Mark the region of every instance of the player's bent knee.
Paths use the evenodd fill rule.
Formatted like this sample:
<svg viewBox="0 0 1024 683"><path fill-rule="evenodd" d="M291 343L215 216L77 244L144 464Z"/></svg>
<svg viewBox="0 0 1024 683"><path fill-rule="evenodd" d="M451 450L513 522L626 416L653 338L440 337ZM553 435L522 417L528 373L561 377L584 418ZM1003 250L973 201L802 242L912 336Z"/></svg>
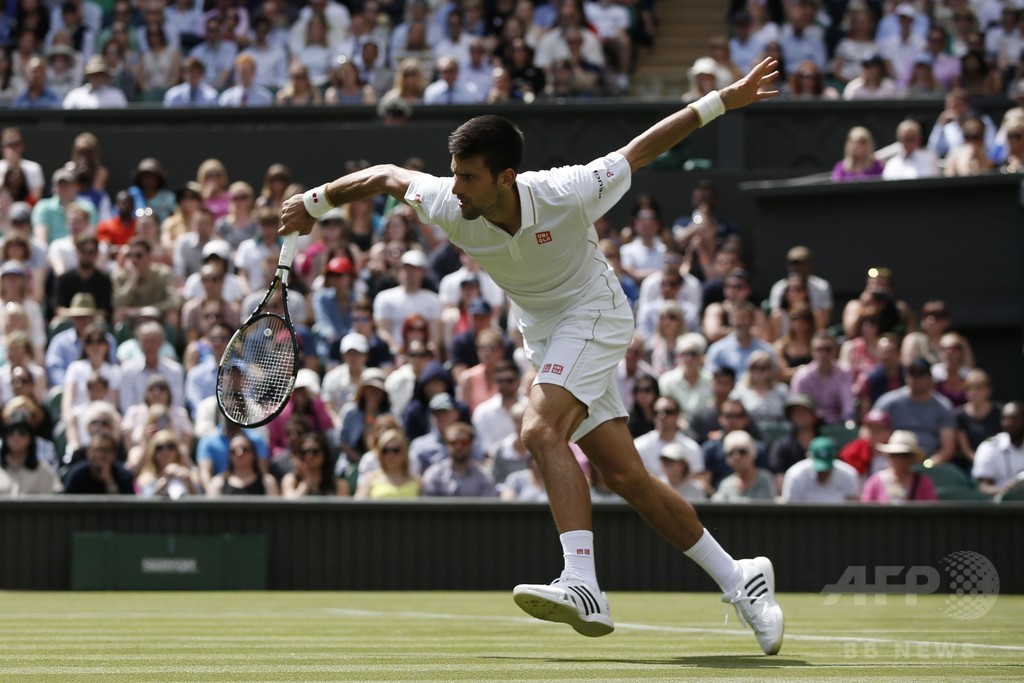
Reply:
<svg viewBox="0 0 1024 683"><path fill-rule="evenodd" d="M606 485L613 491L624 499L629 501L638 496L645 495L652 484L651 475L643 465L638 463L637 465L614 466L602 468L601 475Z"/></svg>

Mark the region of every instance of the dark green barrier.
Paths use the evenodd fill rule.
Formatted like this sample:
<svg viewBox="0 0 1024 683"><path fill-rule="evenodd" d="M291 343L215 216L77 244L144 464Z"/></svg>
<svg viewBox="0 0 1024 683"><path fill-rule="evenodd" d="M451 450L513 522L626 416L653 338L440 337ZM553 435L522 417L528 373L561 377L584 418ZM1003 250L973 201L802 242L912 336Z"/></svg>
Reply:
<svg viewBox="0 0 1024 683"><path fill-rule="evenodd" d="M78 532L73 534L71 558L71 588L75 590L262 590L267 588L267 541L264 535L234 536L230 535L216 536L126 534L105 532Z"/></svg>

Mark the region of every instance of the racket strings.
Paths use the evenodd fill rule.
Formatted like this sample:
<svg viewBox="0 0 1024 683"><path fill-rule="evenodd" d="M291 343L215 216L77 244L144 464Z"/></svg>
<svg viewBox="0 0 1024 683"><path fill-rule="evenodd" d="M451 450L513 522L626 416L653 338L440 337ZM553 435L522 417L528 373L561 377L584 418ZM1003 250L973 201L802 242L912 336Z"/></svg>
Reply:
<svg viewBox="0 0 1024 683"><path fill-rule="evenodd" d="M224 354L217 390L221 405L227 417L240 424L249 425L260 423L278 411L288 399L296 369L295 344L293 333L282 318L275 316L261 316L241 329Z"/></svg>

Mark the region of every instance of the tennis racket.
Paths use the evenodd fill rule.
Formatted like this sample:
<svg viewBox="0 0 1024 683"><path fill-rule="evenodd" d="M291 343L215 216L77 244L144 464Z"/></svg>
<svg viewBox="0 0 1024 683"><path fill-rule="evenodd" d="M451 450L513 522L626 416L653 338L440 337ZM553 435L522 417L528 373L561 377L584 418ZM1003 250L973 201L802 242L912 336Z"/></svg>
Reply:
<svg viewBox="0 0 1024 683"><path fill-rule="evenodd" d="M297 232L285 236L276 273L263 300L230 340L221 359L218 371L216 392L219 409L227 420L242 427L251 428L266 424L280 414L291 396L299 365L299 347L287 304L288 284L298 238Z"/></svg>

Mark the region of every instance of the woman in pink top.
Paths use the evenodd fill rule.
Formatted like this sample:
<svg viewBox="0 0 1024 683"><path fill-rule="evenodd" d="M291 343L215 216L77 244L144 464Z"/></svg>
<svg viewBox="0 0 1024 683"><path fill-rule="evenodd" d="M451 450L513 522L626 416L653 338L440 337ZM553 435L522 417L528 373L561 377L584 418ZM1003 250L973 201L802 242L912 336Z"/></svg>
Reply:
<svg viewBox="0 0 1024 683"><path fill-rule="evenodd" d="M469 406L471 412L481 403L496 394L498 389L494 374L496 365L505 357L503 339L500 332L489 328L477 333L477 348L479 363L466 370L459 379L458 389L461 400Z"/></svg>
<svg viewBox="0 0 1024 683"><path fill-rule="evenodd" d="M913 501L937 501L936 491L929 476L913 470L912 465L924 459L926 455L919 445L915 433L904 430L897 430L892 433L887 444L877 444L876 449L889 455L889 465L868 478L862 490L860 502L899 503Z"/></svg>

